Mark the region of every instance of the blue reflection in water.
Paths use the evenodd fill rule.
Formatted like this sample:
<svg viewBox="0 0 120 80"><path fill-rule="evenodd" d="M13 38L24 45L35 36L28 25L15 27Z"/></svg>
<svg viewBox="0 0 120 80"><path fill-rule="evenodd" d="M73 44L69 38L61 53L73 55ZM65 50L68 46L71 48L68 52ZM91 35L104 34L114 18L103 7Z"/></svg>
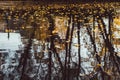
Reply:
<svg viewBox="0 0 120 80"><path fill-rule="evenodd" d="M1 60L0 65L0 71L2 71L4 75L4 80L9 80L8 77L9 77L9 73L11 73L14 69L15 65L16 67L18 65L18 61L19 59L18 58L20 54L17 54L16 51L19 50L22 45L22 43L20 33L10 33L9 36L10 36L8 40L8 33L0 33L0 57L1 55L0 60ZM12 67L13 65L14 67Z"/></svg>
<svg viewBox="0 0 120 80"><path fill-rule="evenodd" d="M21 37L19 33L10 33L10 38L8 40L8 34L6 33L0 33L0 49L4 49L17 50L19 49L19 46L17 46L22 44L21 39Z"/></svg>

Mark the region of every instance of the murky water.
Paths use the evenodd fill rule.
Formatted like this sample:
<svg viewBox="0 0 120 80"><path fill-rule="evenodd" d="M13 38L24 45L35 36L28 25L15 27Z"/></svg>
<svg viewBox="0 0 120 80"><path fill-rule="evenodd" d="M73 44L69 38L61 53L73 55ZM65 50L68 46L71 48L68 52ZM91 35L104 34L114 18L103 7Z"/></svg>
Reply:
<svg viewBox="0 0 120 80"><path fill-rule="evenodd" d="M55 16L52 18L49 16L43 18L43 16L38 19L37 11L33 14L37 17L32 22L33 16L29 16L29 9L27 14L26 12L22 17L28 14L27 18L30 17L28 20L20 17L16 16L7 20L7 19L2 22L0 22L1 23L0 30L0 80L50 80L48 79L55 80L63 80L63 78L66 80L68 77L68 80L87 80L92 78L97 75L97 79L98 79L102 80L103 74L103 73L108 76L112 76L113 72L120 68L118 67L120 66L114 67L114 64L117 60L116 65L120 64L119 59L120 58L119 53L120 52L119 47L120 49L119 40L119 29L120 25L119 18L115 17L114 21L113 19L113 24L109 22L108 16L106 17L96 16L94 21L94 16L86 17L85 15L85 20L80 19L81 22L77 21L77 17L73 15L69 16ZM117 76L115 80L119 79L119 73L116 73ZM8 16L9 11L4 15L9 18L11 16ZM16 15L18 15L19 11L22 12L19 9L17 13L16 11ZM89 22L88 24L87 22L87 17ZM44 11L40 13L43 14ZM111 58L111 53L113 54ZM59 11L58 9L56 12ZM39 14L39 9L38 12ZM104 78L107 79L109 78Z"/></svg>
<svg viewBox="0 0 120 80"><path fill-rule="evenodd" d="M12 72L17 73L12 75L13 76L19 76L15 78L18 80L19 80L20 76L20 75L16 70L20 62L22 55L24 52L29 43L29 39L30 35L28 34L26 35L27 30L25 32L21 34L20 32L16 33L11 33L13 32L8 33L2 32L0 34L0 57L1 55L0 71L3 72L4 76L4 80L9 80L10 74L14 73ZM34 77L36 76L35 73L36 73L38 69L39 71L38 75L39 74L43 74L42 77L45 77L47 71L49 59L47 58L49 57L48 55L50 51L49 52L48 48L50 44L49 42L45 42L44 40L38 40L38 34L35 35L37 36L33 39L32 40L32 45L30 46L30 50L29 55L30 57L27 62L26 67L28 67L27 73L28 71L28 75L30 75L30 77ZM80 36L82 36L80 40L81 44L81 55L82 61L81 66L83 67L84 71L85 74L89 74L93 69L93 66L96 64L93 57L90 58L90 56L92 56L90 52L92 51L92 45L90 48L91 43L88 42L91 40L87 39L90 37L86 34L85 35L86 28L83 28L82 27ZM77 63L78 61L79 63L78 54L78 49L77 51L78 46L77 44L78 40L76 36L77 35L76 30L75 30L73 38L71 53L72 53L71 56L72 57L71 59L72 63L70 65L74 68ZM64 45L61 45L56 42L55 48L56 47L59 53L59 55L63 64L64 64L65 58L65 54ZM52 58L55 67L59 67L57 59L55 56L54 52ZM64 38L65 37L60 34L65 32L62 32L60 30L58 35L62 38ZM105 24L108 24L108 20L105 19ZM54 71L53 75L55 75L56 72L53 70ZM41 72L41 67L44 70L42 71ZM39 30L40 29L36 30L38 32ZM41 34L40 34L41 36L43 35ZM28 70L30 69L31 67L31 70ZM86 44L87 41L87 46Z"/></svg>

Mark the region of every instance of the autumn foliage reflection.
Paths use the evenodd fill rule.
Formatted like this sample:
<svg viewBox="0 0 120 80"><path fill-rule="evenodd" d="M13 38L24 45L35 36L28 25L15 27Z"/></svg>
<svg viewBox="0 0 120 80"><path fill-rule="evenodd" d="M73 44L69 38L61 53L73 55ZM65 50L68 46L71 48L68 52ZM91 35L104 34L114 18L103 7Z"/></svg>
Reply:
<svg viewBox="0 0 120 80"><path fill-rule="evenodd" d="M19 53L20 55L19 62L17 66L14 66L14 68L13 72L8 75L10 76L6 76L12 80L119 80L120 78L120 66L119 68L120 63L120 59L119 50L117 50L116 46L118 46L119 40L115 36L114 32L117 31L116 26L120 23L117 17L118 13L116 13L116 7L117 3L106 3L102 4L102 3L98 4L94 3L96 4L80 4L82 5L76 4L60 5L56 4L40 6L38 5L33 7L29 6L25 8L20 7L20 8L1 9L1 14L2 16L0 18L5 21L6 21L7 26L6 27L8 34L10 29L14 30L18 30L22 37L22 41L24 45L24 46L23 50ZM14 24L10 24L9 22L10 21ZM15 26L14 28L11 26Z"/></svg>

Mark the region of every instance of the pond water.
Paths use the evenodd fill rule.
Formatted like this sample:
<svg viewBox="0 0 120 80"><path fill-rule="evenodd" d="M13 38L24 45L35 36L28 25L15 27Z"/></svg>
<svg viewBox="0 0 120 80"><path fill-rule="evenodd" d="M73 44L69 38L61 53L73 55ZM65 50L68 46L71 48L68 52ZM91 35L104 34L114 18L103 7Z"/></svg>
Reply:
<svg viewBox="0 0 120 80"><path fill-rule="evenodd" d="M1 58L0 71L4 72L2 73L5 74L4 79L5 80L9 80L9 74L13 73L13 71L17 68L15 67L19 65L20 57L22 53L17 52L17 51L21 51L23 52L25 48L24 49L25 45L29 44L28 43L28 39L22 37L20 33L8 33L10 34L2 32L0 34L0 53L1 57L0 60ZM32 66L39 66L39 56L40 56L43 54L38 52L41 52L42 48L40 44L40 41L39 41L35 39L33 39L33 44L31 48L32 57L34 58L31 58L33 62ZM73 43L72 47L73 45L71 52L76 54L72 54L72 56L75 56L72 59L73 63L74 62L78 61L78 56L77 51L76 47L77 49L76 43L77 45L77 38L75 38L73 39ZM83 49L81 50L82 54L83 60L85 60L84 58L88 59L90 57L86 54L88 54L87 51L87 49ZM45 61L44 60L45 57L45 60L48 59L48 53L47 51L49 50L45 49L44 57L45 56L43 59L43 67L44 66L48 66L46 65L48 64L44 63L45 62L47 61ZM63 49L62 51L60 51L61 62L62 60L64 64L65 52ZM87 62L87 61L83 63L82 62L82 66L86 67L86 68L88 67L92 67L90 63L91 62ZM34 54L36 51L33 50L36 50L37 48L37 52L38 54L36 55ZM53 55L53 61L56 61L56 60ZM86 73L89 73L87 72L88 68L87 70L85 69ZM58 65L57 66L58 62L57 61L56 65L57 67ZM50 43L46 43L46 45L48 44ZM84 44L85 43L81 44L84 45ZM81 47L84 48L84 46ZM71 65L75 66L72 64L71 64ZM36 68L35 72L37 70ZM19 76L19 75L20 74L16 75ZM38 59L37 57L38 55ZM19 78L17 79L19 80ZM58 46L59 48L59 45Z"/></svg>
<svg viewBox="0 0 120 80"><path fill-rule="evenodd" d="M23 52L25 48L25 47L28 43L28 38L24 38L25 36L23 37L20 32L16 33L9 33L1 32L0 35L0 54L2 54L1 60L2 60L0 68L0 72L1 70L5 75L4 80L10 80L7 78L11 76L8 75L10 74L16 69L15 67L19 65L19 61L20 59L21 53L20 53L16 51L21 51ZM81 65L84 69L86 74L89 74L93 69L93 65L97 64L95 63L94 62L94 58L90 58L91 54L89 52L90 49L92 52L92 48L89 46L85 46L85 44L83 38L87 38L87 37L89 38L90 37L86 34L83 35L81 34L82 37L80 41L81 41L81 53L82 61ZM39 52L41 52L43 48L42 49L41 43L42 45L41 41L37 40L38 39L33 39L33 42L31 48L31 52L30 50L32 56L31 58L32 62L32 66L34 67L38 67L39 65L39 61L40 56L44 55L46 57L44 57L42 66L47 66L47 65L44 60L48 59L48 53L47 49L43 49L46 51L44 51L45 53L43 54ZM77 49L78 48L77 41L78 41L76 37L75 38L76 33L75 33L73 38L73 42L71 52L73 53L72 56L73 56L72 59L73 62L78 62L78 58ZM65 51L63 50L59 52L59 55L60 57L64 64ZM85 28L84 28L80 30L82 31L81 32L83 31L84 34ZM57 61L56 60L53 55L53 61ZM90 44L89 41L89 39L87 39L88 44ZM48 43L44 44L46 45L46 46L50 44ZM35 54L36 50L38 54L38 55ZM108 23L107 19L105 23L108 24L107 21ZM33 68L36 69L35 71L35 73L37 69L38 68ZM57 64L59 63L56 63L56 66L58 66ZM74 66L74 64L70 64L73 66ZM85 48L85 47L89 47L90 48ZM34 74L34 72L33 70L33 73L30 74ZM56 46L59 47L59 46L60 45ZM18 80L20 79L18 78L17 78ZM42 73L41 70L40 72ZM18 74L17 76L19 77ZM38 56L39 58L37 58ZM45 74L44 72L43 74Z"/></svg>
<svg viewBox="0 0 120 80"><path fill-rule="evenodd" d="M0 49L14 50L19 50L19 46L22 45L21 38L20 34L18 33L9 33L9 37L10 36L8 39L8 33L0 33Z"/></svg>
<svg viewBox="0 0 120 80"><path fill-rule="evenodd" d="M51 44L49 41L45 41L44 38L46 38L51 35L48 35L46 30L43 29L43 32L38 28L35 33L35 37L30 40L31 35L33 31L33 29L27 28L29 29L24 30L26 29L21 30L16 33L10 32L11 33L4 32L0 32L0 61L1 59L0 66L0 72L4 74L4 80L12 80L12 77L14 77L14 80L20 80L21 72L20 74L19 70L22 71L21 68L18 67L19 66L21 67L20 63L21 65L22 56L24 59L24 55L23 57L22 54L28 53L26 63L24 66L26 67L26 69L25 73L31 78L35 78L35 80L41 80L48 75L49 61L49 54L52 53L52 59L51 63L53 67L52 70L52 76L61 76L60 72L59 74L60 67L57 55L51 50L49 48ZM81 66L83 69L81 72L80 76L82 76L86 74L90 74L93 70L94 72L95 65L99 63L96 62L95 56L94 56L90 53L93 52L93 45L91 45L90 36L88 35L86 27L83 26L80 30L80 44L79 46L78 43L77 28L75 28L73 33L74 33L72 37L73 39L72 38L71 51L70 49L71 55L70 63L68 66L70 65L71 66L71 70L76 68L78 64L79 60L78 55L78 48L80 45L81 60ZM60 42L56 40L54 45L56 49L56 51L60 58L62 64L64 65L65 63L65 42L61 43ZM100 43L103 44L103 39L97 39L97 37L100 38L100 32L99 32L96 27L95 38L96 36L96 44L98 53L103 50L101 48L105 46L100 46ZM58 32L59 38L65 38L65 32L62 28L58 26ZM106 25L106 29L108 30L108 19L103 18ZM119 48L119 45L116 49L115 44L114 47L116 52L120 51L117 48ZM115 34L114 32L116 38L119 38L119 34L115 32ZM45 30L46 32L46 33L44 32ZM31 43L31 45L28 44ZM72 27L71 25L70 27ZM29 79L28 77L27 79ZM118 28L118 25L117 26ZM30 50L27 50L28 49ZM23 69L23 66L22 67Z"/></svg>

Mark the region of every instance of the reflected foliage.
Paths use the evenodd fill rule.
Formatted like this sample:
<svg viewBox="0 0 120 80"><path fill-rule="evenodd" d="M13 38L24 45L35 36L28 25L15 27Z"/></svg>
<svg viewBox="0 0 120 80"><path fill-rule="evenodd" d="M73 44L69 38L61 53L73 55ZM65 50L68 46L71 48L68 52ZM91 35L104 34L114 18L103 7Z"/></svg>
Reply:
<svg viewBox="0 0 120 80"><path fill-rule="evenodd" d="M12 59L13 63L18 63L15 65L12 64L8 66L7 71L10 71L7 73L3 73L4 71L4 67L0 72L0 79L4 78L4 80L119 80L120 78L120 66L119 68L120 63L120 59L119 50L116 48L119 48L119 38L116 38L116 35L114 35L114 32L118 30L116 26L120 26L119 23L120 23L117 17L118 13L116 11L116 5L119 5L119 3L96 3L94 4L88 3L84 4L67 4L69 5L63 4L57 4L45 5L43 6L37 5L33 7L29 6L26 6L26 8L20 7L17 8L1 9L0 13L1 13L0 19L4 22L5 22L7 26L5 28L4 32L5 32L9 33L14 31L20 33L23 46L18 50L15 51L16 55L15 59ZM2 61L3 56L1 52L0 57ZM0 63L2 67L2 65L4 64ZM13 61L17 60L17 62ZM10 69L11 71L8 70Z"/></svg>

